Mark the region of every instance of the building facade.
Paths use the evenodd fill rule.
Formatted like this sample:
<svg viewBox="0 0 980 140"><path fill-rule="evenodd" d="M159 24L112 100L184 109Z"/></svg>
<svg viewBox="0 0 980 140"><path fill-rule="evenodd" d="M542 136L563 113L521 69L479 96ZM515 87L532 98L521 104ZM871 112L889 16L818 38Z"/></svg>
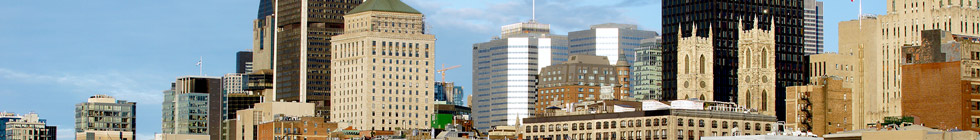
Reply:
<svg viewBox="0 0 980 140"><path fill-rule="evenodd" d="M608 58L603 56L581 55L571 55L566 63L549 66L542 69L539 75L539 80L537 87L536 101L534 105L535 116L539 116L545 112L546 108L551 107L564 107L576 103L584 101L593 101L615 99L621 99L629 94L621 94L625 87L618 82L619 73L616 66L608 63Z"/></svg>
<svg viewBox="0 0 980 140"><path fill-rule="evenodd" d="M659 60L663 59L661 41L659 37L657 38L647 39L641 40L641 47L636 49L635 60L631 68L631 73L630 77L631 83L630 90L632 98L639 100L657 100L666 101L663 92L663 63Z"/></svg>
<svg viewBox="0 0 980 140"><path fill-rule="evenodd" d="M318 0L279 0L275 3L275 25L274 66L276 86L275 91L277 100L292 101L315 103L317 107L317 116L324 117L330 120L330 109L331 83L330 79L331 53L331 41L333 36L338 35L344 32L344 16L349 11L363 2L363 0L332 0L328 1Z"/></svg>
<svg viewBox="0 0 980 140"><path fill-rule="evenodd" d="M701 1L663 1L663 25L664 33L671 36L664 36L664 54L665 74L664 79L667 84L664 88L670 94L679 95L683 82L679 82L683 72L677 64L685 61L679 50L686 47L678 45L680 37L672 35L682 33L687 36L694 26L701 29L712 28L708 30L696 30L692 36L708 36L711 41L713 55L708 55L705 59L713 61L709 65L713 70L713 100L719 101L736 102L738 90L738 55L737 47L739 19L749 20L758 17L761 29L776 31L775 51L776 85L776 104L784 104L785 86L804 85L808 81L806 75L806 63L808 62L804 56L804 7L803 0L795 0L775 2L771 1L737 1L715 0L705 0ZM784 114L785 108L781 106L776 106L776 114ZM775 29L769 29L770 24L775 24ZM748 25L742 25L748 28L756 28ZM777 115L778 119L782 120L782 115ZM745 21L749 23L756 21ZM691 60L696 60L694 56Z"/></svg>
<svg viewBox="0 0 980 140"><path fill-rule="evenodd" d="M787 87L786 113L786 124L802 132L811 132L818 136L840 132L854 130L858 130L854 128L864 128L863 125L859 126L854 126L852 114L854 106L850 104L854 99L850 88L844 88L844 81L843 77L826 76L811 79L817 82L814 84L803 86L795 86Z"/></svg>
<svg viewBox="0 0 980 140"><path fill-rule="evenodd" d="M621 60L625 60L631 65L634 61L635 50L641 46L641 40L646 39L655 38L659 36L656 32L652 31L639 30L637 25L627 24L606 23L604 24L592 25L589 30L574 31L568 33L570 50L570 54L582 54L600 56L604 56L609 58L609 64L614 64Z"/></svg>
<svg viewBox="0 0 980 140"><path fill-rule="evenodd" d="M291 117L310 116L314 116L315 104L311 103L287 102L264 102L255 104L254 108L240 110L235 114L238 114L233 127L234 133L231 134L233 140L254 140L259 139L258 125L265 122L274 121L278 115L278 117Z"/></svg>
<svg viewBox="0 0 980 140"><path fill-rule="evenodd" d="M518 118L525 118L531 116L534 110L535 82L541 68L556 64L560 64L568 59L568 41L566 36L550 34L550 25L531 21L502 26L502 38L495 38L488 42L473 44L473 97L470 101L474 114L475 127L484 132L490 130L492 126L515 125Z"/></svg>
<svg viewBox="0 0 980 140"><path fill-rule="evenodd" d="M236 53L236 73L251 73L253 70L253 52L251 51L240 51Z"/></svg>
<svg viewBox="0 0 980 140"><path fill-rule="evenodd" d="M975 1L946 1L912 0L907 1L895 0L886 0L885 4L887 14L876 16L865 16L860 19L841 22L839 27L840 33L840 42L839 49L844 50L862 50L860 53L862 66L859 79L864 93L863 103L865 116L863 124L881 122L884 117L903 115L902 105L903 87L904 83L902 65L903 58L901 47L908 45L917 46L922 45L923 40L921 32L927 30L939 29L960 35L975 36L980 35L980 9L980 5Z"/></svg>
<svg viewBox="0 0 980 140"><path fill-rule="evenodd" d="M715 79L714 64L715 59L711 59L714 54L713 35L709 29L707 37L702 37L697 35L697 27L695 26L690 37L680 37L684 35L678 31L677 38L679 38L677 46L676 53L679 61L675 63L677 68L676 79L676 98L681 99L687 99L696 98L702 100L715 101Z"/></svg>
<svg viewBox="0 0 980 140"><path fill-rule="evenodd" d="M179 78L171 85L171 89L164 92L162 128L163 134L209 135L211 139L215 140L220 139L220 129L222 120L224 120L224 110L223 103L225 98L222 93L221 82L221 78L217 77L199 76L184 76Z"/></svg>
<svg viewBox="0 0 980 140"><path fill-rule="evenodd" d="M275 16L270 14L265 16L260 17L253 21L253 35L252 60L252 66L253 72L259 70L267 69L272 70L274 65L275 43ZM267 6L272 6L275 0L261 0L262 3L260 7ZM273 10L269 10L270 12Z"/></svg>
<svg viewBox="0 0 980 140"><path fill-rule="evenodd" d="M123 100L117 100L113 97L106 95L95 95L88 98L87 102L80 103L75 106L75 135L77 140L134 140L136 129L136 103Z"/></svg>
<svg viewBox="0 0 980 140"><path fill-rule="evenodd" d="M452 82L435 82L434 89L435 89L434 94L434 98L436 102L444 102L448 104L458 105L462 106L464 104L463 100L464 91L462 86L457 86Z"/></svg>
<svg viewBox="0 0 980 140"><path fill-rule="evenodd" d="M331 117L333 122L348 123L358 130L406 130L429 129L431 120L434 90L435 36L425 33L424 17L420 12L398 0L369 0L352 10L345 17L344 34L333 37L331 78L334 82L331 86L333 95L331 101Z"/></svg>
<svg viewBox="0 0 980 140"><path fill-rule="evenodd" d="M804 0L804 43L805 47L804 54L807 55L819 54L824 52L824 30L823 26L824 20L824 7L822 1L810 0Z"/></svg>
<svg viewBox="0 0 980 140"><path fill-rule="evenodd" d="M739 66L738 69L738 100L739 105L744 106L750 109L754 109L766 115L776 116L776 100L775 90L776 86L775 79L776 74L775 61L775 32L772 30L762 30L758 24L758 20L755 20L754 29L748 30L743 29L742 23L739 24L738 57ZM769 29L775 29L774 24L770 24Z"/></svg>
<svg viewBox="0 0 980 140"><path fill-rule="evenodd" d="M5 115L6 117L11 118L19 118L4 123L4 127L2 127L4 131L4 137L0 139L9 140L56 140L57 132L57 126L48 126L46 120L39 118L38 114L34 113L30 113L23 116L17 116L11 113L9 116Z"/></svg>
<svg viewBox="0 0 980 140"><path fill-rule="evenodd" d="M739 112L708 110L671 109L665 110L655 110L583 115L542 117L526 118L518 131L523 133L524 139L585 140L623 139L664 140L698 140L702 137L712 136L761 135L774 131L771 127L777 122L775 117L756 114L750 114Z"/></svg>
<svg viewBox="0 0 980 140"><path fill-rule="evenodd" d="M902 79L906 80L902 84L902 96L901 102L902 116L913 117L926 126L941 129L958 129L980 131L980 94L980 55L980 38L973 36L955 35L947 31L935 30L922 31L922 46L906 46L902 48L903 60Z"/></svg>
<svg viewBox="0 0 980 140"><path fill-rule="evenodd" d="M325 121L322 117L277 117L275 119L258 125L258 139L267 140L277 140L292 139L296 140L300 139L309 140L326 140L338 137L332 137L331 132L332 132L338 129L338 124Z"/></svg>

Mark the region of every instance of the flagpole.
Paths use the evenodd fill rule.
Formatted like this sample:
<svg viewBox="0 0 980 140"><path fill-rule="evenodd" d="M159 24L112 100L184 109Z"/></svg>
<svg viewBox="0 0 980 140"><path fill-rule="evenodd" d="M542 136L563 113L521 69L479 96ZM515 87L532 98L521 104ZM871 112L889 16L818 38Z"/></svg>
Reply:
<svg viewBox="0 0 980 140"><path fill-rule="evenodd" d="M203 60L203 56L201 56L198 65L199 63L199 75L204 76L203 73L203 65L204 67Z"/></svg>

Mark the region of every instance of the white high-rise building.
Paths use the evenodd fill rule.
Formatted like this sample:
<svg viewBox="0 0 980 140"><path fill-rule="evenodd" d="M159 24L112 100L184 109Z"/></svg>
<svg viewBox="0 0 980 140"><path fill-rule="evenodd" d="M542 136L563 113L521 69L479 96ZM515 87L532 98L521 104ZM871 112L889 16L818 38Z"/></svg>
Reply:
<svg viewBox="0 0 980 140"><path fill-rule="evenodd" d="M641 40L655 38L659 36L655 31L651 31L639 30L637 25L627 24L608 23L604 24L592 25L589 30L575 31L568 33L570 49L570 54L583 54L599 56L604 56L608 58L610 64L615 64L623 58L630 64L634 63L635 54L635 50L641 46Z"/></svg>
<svg viewBox="0 0 980 140"><path fill-rule="evenodd" d="M533 116L532 112L533 108L535 91L535 83L538 72L541 68L566 61L569 53L568 41L566 36L550 34L550 25L542 24L532 20L531 21L502 26L502 37L496 37L488 42L473 44L473 82L472 113L475 117L475 126L482 131L488 130L493 126L515 125L519 119Z"/></svg>

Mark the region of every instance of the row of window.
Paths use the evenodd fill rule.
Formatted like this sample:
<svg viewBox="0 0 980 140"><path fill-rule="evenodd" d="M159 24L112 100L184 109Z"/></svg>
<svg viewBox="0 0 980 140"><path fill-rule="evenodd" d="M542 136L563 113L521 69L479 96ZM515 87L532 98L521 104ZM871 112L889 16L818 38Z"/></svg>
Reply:
<svg viewBox="0 0 980 140"><path fill-rule="evenodd" d="M639 120L625 120L619 121L619 125L617 125L617 121L607 121L592 123L593 122L581 123L542 125L537 125L525 126L525 133L540 132L555 132L566 131L589 130L593 130L594 127L596 130L603 129L616 129L617 127L624 128L659 126L666 126L669 124L666 118L659 119L646 119L645 121ZM745 122L744 125L744 130L753 130L759 131L763 130L767 131L771 131L772 124L765 124L764 128L762 127L762 123L755 123L753 128L753 123ZM694 119L687 119L687 127L694 127L696 126L702 128L706 127L705 120L699 119L696 124ZM729 121L721 121L720 125L722 129L729 129ZM713 128L719 128L719 122L716 120L712 120L710 127ZM684 119L677 119L676 124L679 126L685 126ZM736 120L730 123L732 128L738 128L739 124Z"/></svg>

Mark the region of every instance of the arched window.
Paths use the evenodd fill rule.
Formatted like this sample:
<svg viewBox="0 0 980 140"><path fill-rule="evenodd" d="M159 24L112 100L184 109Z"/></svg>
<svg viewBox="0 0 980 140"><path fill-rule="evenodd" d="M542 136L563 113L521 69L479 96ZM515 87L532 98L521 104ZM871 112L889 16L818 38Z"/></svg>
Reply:
<svg viewBox="0 0 980 140"><path fill-rule="evenodd" d="M763 49L761 54L760 57L762 68L766 68L768 67L767 58L768 54L766 49Z"/></svg>
<svg viewBox="0 0 980 140"><path fill-rule="evenodd" d="M751 106L752 96L751 91L748 91L747 89L745 96L745 101L742 101L746 104L745 107L749 108L753 108Z"/></svg>
<svg viewBox="0 0 980 140"><path fill-rule="evenodd" d="M767 109L768 104L768 100L766 99L768 99L767 92L764 90L763 89L762 96L762 105L761 110L766 111Z"/></svg>
<svg viewBox="0 0 980 140"><path fill-rule="evenodd" d="M702 100L706 100L706 99L705 95L701 95L699 99Z"/></svg>
<svg viewBox="0 0 980 140"><path fill-rule="evenodd" d="M745 57L745 61L746 60L743 65L746 68L750 68L751 66L751 50L747 48L745 51L743 56L741 57Z"/></svg>
<svg viewBox="0 0 980 140"><path fill-rule="evenodd" d="M705 74L705 68L706 70L705 63L705 59L704 55L701 55L700 58L700 63L699 61L700 67L699 65L700 74Z"/></svg>
<svg viewBox="0 0 980 140"><path fill-rule="evenodd" d="M689 56L686 55L685 57L684 64L684 68L685 74L689 74L691 70L690 71L689 63L691 63L689 59Z"/></svg>

